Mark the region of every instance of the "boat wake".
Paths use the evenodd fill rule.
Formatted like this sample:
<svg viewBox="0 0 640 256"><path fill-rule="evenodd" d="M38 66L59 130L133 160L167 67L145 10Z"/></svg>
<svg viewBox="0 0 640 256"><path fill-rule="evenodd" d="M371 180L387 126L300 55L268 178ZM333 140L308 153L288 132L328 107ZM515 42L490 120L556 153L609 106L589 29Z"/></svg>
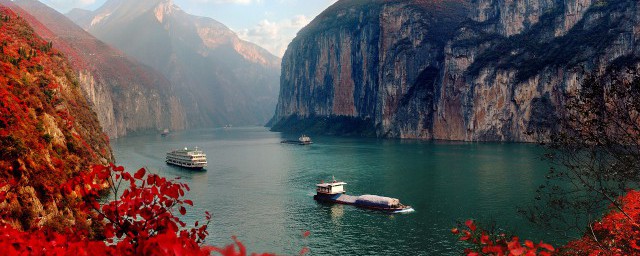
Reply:
<svg viewBox="0 0 640 256"><path fill-rule="evenodd" d="M392 212L395 213L403 213L401 214L407 213L411 213L416 211L412 208L407 208L405 209L400 210Z"/></svg>

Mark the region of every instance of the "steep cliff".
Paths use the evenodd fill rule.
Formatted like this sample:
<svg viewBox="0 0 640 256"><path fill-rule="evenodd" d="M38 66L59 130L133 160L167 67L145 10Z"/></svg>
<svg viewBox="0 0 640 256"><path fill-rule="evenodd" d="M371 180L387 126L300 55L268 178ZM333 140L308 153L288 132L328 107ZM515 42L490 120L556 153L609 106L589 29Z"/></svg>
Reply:
<svg viewBox="0 0 640 256"><path fill-rule="evenodd" d="M186 125L185 111L169 82L165 77L154 70L128 57L123 53L108 46L88 33L61 14L36 0L19 0L15 1L1 0L0 4L8 6L25 18L40 36L51 42L67 56L78 77L78 81L97 114L105 132L112 138L122 136L132 132L151 130L157 131L167 128L174 130L184 129Z"/></svg>
<svg viewBox="0 0 640 256"><path fill-rule="evenodd" d="M79 226L89 225L85 216L79 214L73 208L67 207L68 200L62 196L60 185L82 172L89 170L91 164L105 164L113 160L107 137L102 131L96 115L89 106L79 87L76 76L65 58L48 42L37 36L25 20L6 7L0 5L0 191L7 199L0 202L0 211L10 218L2 219L15 227L26 229L33 227L46 226L54 228L65 228L75 223Z"/></svg>
<svg viewBox="0 0 640 256"><path fill-rule="evenodd" d="M553 130L562 107L562 94L578 87L583 71L603 71L613 66L633 66L638 59L637 42L640 11L636 1L554 0L510 1L499 0L447 1L402 1L380 0L358 1L343 0L330 7L299 33L290 45L282 61L281 92L274 119L274 130L288 130L292 127L314 127L329 130L338 123L326 122L327 118L344 117L368 123L377 136L387 137L485 141L533 141Z"/></svg>
<svg viewBox="0 0 640 256"><path fill-rule="evenodd" d="M189 126L195 127L223 125L229 124L244 125L264 124L272 115L277 101L279 69L280 59L254 44L240 40L236 34L224 25L210 18L193 16L183 11L170 0L147 0L135 1L109 0L101 7L88 16L86 12L76 10L68 14L77 23L95 36L166 75L176 90L176 94L187 111L187 121ZM135 41L131 39L131 35L136 35Z"/></svg>

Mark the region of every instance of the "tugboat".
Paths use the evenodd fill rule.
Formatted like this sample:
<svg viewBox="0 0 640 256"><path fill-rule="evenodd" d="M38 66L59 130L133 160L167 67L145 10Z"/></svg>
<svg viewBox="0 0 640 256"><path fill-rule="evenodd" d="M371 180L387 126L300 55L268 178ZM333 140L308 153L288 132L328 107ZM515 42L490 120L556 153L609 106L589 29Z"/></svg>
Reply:
<svg viewBox="0 0 640 256"><path fill-rule="evenodd" d="M386 212L391 213L403 213L412 212L415 210L410 206L406 206L400 203L399 199L374 195L368 195L354 196L346 195L346 191L344 187L347 183L335 180L335 177L332 182L327 183L323 182L316 184L316 189L317 193L313 198L318 201L350 205L353 205L357 207Z"/></svg>
<svg viewBox="0 0 640 256"><path fill-rule="evenodd" d="M193 149L189 149L185 147L183 150L174 150L166 154L166 163L169 164L196 170L200 170L207 166L206 154L201 150L196 147Z"/></svg>
<svg viewBox="0 0 640 256"><path fill-rule="evenodd" d="M170 132L169 129L164 129L161 134L162 137L164 137L168 136Z"/></svg>

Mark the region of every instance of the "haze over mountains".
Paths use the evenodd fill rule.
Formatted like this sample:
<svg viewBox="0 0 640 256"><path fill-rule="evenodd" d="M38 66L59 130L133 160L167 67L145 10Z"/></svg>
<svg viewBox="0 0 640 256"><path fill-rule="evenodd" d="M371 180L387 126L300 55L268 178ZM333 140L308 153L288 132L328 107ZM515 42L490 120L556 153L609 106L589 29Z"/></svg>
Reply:
<svg viewBox="0 0 640 256"><path fill-rule="evenodd" d="M66 14L69 18L101 40L123 51L127 54L159 71L168 78L186 113L187 127L217 126L227 124L240 125L248 125L263 124L271 118L276 105L279 85L280 59L254 44L240 40L236 34L224 25L210 18L193 16L185 12L168 0L146 0L142 1L110 0L94 12L76 9Z"/></svg>
<svg viewBox="0 0 640 256"><path fill-rule="evenodd" d="M62 51L69 60L71 65L75 71L82 89L97 115L103 129L111 137L123 136L127 133L148 130L157 130L165 128L176 129L181 129L185 128L186 123L182 106L172 90L169 82L163 75L97 39L69 20L63 15L36 0L0 0L0 4L7 6L26 19L39 35L53 43L54 47Z"/></svg>

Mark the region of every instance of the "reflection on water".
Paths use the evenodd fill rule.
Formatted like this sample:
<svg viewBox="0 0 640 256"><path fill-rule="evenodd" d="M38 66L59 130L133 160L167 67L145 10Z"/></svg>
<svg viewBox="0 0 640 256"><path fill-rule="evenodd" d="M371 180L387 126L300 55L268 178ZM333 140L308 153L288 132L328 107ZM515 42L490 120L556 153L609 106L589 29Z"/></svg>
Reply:
<svg viewBox="0 0 640 256"><path fill-rule="evenodd" d="M343 210L344 205L340 204L337 204L329 207L331 207L331 214L332 220L335 225L340 225L341 223L339 222L342 217L343 217L344 213L344 208Z"/></svg>
<svg viewBox="0 0 640 256"><path fill-rule="evenodd" d="M493 220L523 236L535 240L554 241L557 237L532 226L516 213L516 206L525 206L533 200L536 187L543 183L547 168L539 159L540 150L536 145L518 144L493 144L434 142L325 137L312 137L315 144L308 146L281 144L282 139L296 139L300 134L286 135L268 132L264 127L179 131L163 138L159 135L138 136L116 139L112 143L118 163L133 171L144 165L151 171L167 177L179 176L193 189L187 196L197 204L185 216L191 223L202 218L205 210L211 211L213 216L208 243L219 245L231 243L230 237L235 234L254 251L266 251L283 254L295 254L306 245L314 255L396 255L400 254L437 255L458 255L459 247L449 230L457 221L472 217L481 220ZM320 179L329 180L332 176L347 182L346 188L349 194L374 194L399 198L404 204L414 206L416 213L393 215L342 205L321 204L313 200L314 186ZM206 152L209 164L206 171L196 172L166 165L164 161L165 153L173 149L197 146ZM300 233L309 229L312 235L303 239Z"/></svg>

